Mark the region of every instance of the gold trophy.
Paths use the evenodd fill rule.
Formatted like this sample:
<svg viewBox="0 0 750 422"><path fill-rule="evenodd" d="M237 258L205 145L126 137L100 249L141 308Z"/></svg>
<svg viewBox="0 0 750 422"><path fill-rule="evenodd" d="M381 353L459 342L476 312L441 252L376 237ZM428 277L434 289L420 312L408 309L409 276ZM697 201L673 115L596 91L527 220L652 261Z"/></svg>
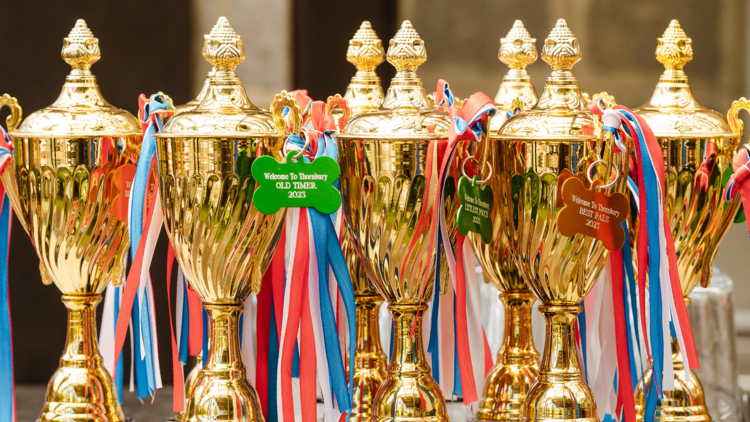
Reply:
<svg viewBox="0 0 750 422"><path fill-rule="evenodd" d="M587 103L570 68L581 59L581 51L576 38L561 18L547 38L542 53L543 60L551 65L553 70L536 105L529 110L516 115L507 120L498 133L491 133L486 162L493 168L491 184L495 193L495 207L504 226L495 229L496 234L504 231L510 252L520 273L541 303L540 309L547 321L545 346L537 380L526 394L522 409L522 421L561 420L598 421L593 394L583 379L577 356L573 327L577 315L582 309L581 302L596 281L610 254L603 241L580 233L570 235L569 226L561 222L562 212L568 206L563 199L566 187L574 182L586 190L601 195L620 195L626 204L628 200L618 192L624 192L628 166L622 154L612 154L613 143L608 136L602 143L597 118L588 112ZM504 274L511 265L498 265L496 274ZM592 178L592 168L598 169Z"/></svg>
<svg viewBox="0 0 750 422"><path fill-rule="evenodd" d="M447 113L437 111L428 101L423 86L415 71L426 59L424 43L409 21L405 21L390 43L386 58L397 70L382 106L375 111L364 113L353 118L342 133L332 135L339 141L343 211L357 251L370 280L387 301L394 320L394 345L386 378L375 396L371 421L376 422L420 420L425 421L448 421L448 415L443 393L431 375L422 340L422 317L433 291L435 266L439 256L431 239L431 226L438 223L433 218L439 186L436 177L427 185L425 178L427 156L436 152L436 139L447 139L449 124ZM455 192L446 202L449 216L458 212ZM455 237L455 218L449 232Z"/></svg>
<svg viewBox="0 0 750 422"><path fill-rule="evenodd" d="M342 236L342 249L346 258L354 289L356 308L356 324L357 334L355 356L353 406L351 418L357 421L368 421L372 413L374 398L376 393L386 376L386 357L382 349L378 321L378 314L383 298L370 282L360 259L357 255L353 237L349 231L345 230ZM385 55L382 43L368 21L364 21L350 42L346 59L356 66L357 72L348 86L344 97L353 115L375 111L382 104L384 96L379 77L375 72L375 68L384 61Z"/></svg>
<svg viewBox="0 0 750 422"><path fill-rule="evenodd" d="M499 206L495 206L491 214L493 222L493 235L490 243L485 244L479 235L472 233L469 237L479 262L486 282L491 282L499 289L505 312L503 344L497 355L497 362L486 378L483 395L475 418L482 420L520 420L522 406L528 391L538 376L538 354L533 342L531 322L531 313L534 297L520 273L510 254L510 245L503 229L502 212ZM518 19L506 37L500 40L499 59L511 68L505 77L494 100L501 115L490 121L490 131L495 134L504 121L502 113L520 106L523 110L534 105L538 99L526 67L537 59L536 42ZM493 191L497 192L498 187L489 181Z"/></svg>
<svg viewBox="0 0 750 422"><path fill-rule="evenodd" d="M20 119L20 108L11 115L15 121L9 127L15 145L12 164L2 175L2 180L17 216L28 234L40 258L40 270L45 284L54 283L63 293L62 301L68 309L68 335L60 366L49 383L40 421L88 421L92 420L125 421L110 374L103 367L96 334L95 309L108 282L119 284L123 278L123 264L129 245L127 219L128 173L132 177L139 154L142 136L138 119L126 111L114 107L104 100L90 68L101 56L98 42L83 20L78 20L63 44L62 57L72 68L58 98L51 106L33 113L18 127L14 127Z"/></svg>
<svg viewBox="0 0 750 422"><path fill-rule="evenodd" d="M196 98L185 104L176 106L174 112L173 116L193 109L199 105L205 99L210 83L211 78L215 73L215 68L212 68L208 73L203 85ZM185 379L184 386L184 395L186 399L191 395L196 383L200 371L202 367L202 351L196 357L196 363L190 371ZM183 421L185 411L176 414L168 420L170 421Z"/></svg>
<svg viewBox="0 0 750 422"><path fill-rule="evenodd" d="M730 203L724 202L724 195L732 170L732 160L742 136L742 122L738 118L739 110L750 108L750 103L743 99L733 102L726 118L720 113L704 108L694 98L683 66L693 58L692 43L676 20L672 20L662 37L658 39L656 57L665 67L651 99L635 111L647 121L662 148L667 173L665 199L665 209L673 234L682 293L686 304L690 302L688 296L698 283L705 287L710 284L712 273L712 262L721 241L729 229L740 207L740 201L736 198ZM677 341L672 339L672 353L675 381L675 391L665 390L660 406L660 418L664 421L710 421L702 385L692 369L689 381L685 376L683 360ZM639 382L636 391L636 404L639 418L643 418L645 407L644 382ZM631 225L631 237L638 238L637 223ZM644 375L646 385L650 384L651 370Z"/></svg>
<svg viewBox="0 0 750 422"><path fill-rule="evenodd" d="M177 259L190 284L200 297L209 316L210 334L206 366L199 372L183 420L193 422L221 419L228 421L263 421L258 395L247 380L239 345L239 318L249 294L258 292L263 274L278 242L285 210L269 216L258 212L252 202L256 184L249 171L254 159L262 155L271 155L279 160L286 126L281 111L289 105L294 129L299 130L299 110L290 95L277 96L272 107L273 115L250 102L234 69L245 57L242 41L223 16L205 38L203 55L215 68L204 99L198 106L172 117L157 136L157 153L159 164L159 179L166 229Z"/></svg>

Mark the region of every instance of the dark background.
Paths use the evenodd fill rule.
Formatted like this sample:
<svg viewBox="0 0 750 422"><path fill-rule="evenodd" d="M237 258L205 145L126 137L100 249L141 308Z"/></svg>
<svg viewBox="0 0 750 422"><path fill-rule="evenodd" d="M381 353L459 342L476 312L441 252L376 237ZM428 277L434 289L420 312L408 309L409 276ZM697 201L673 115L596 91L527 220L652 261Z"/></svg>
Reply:
<svg viewBox="0 0 750 422"><path fill-rule="evenodd" d="M137 115L138 95L161 91L168 93L177 105L189 101L198 91L191 89L192 72L190 59L191 11L189 1L79 1L38 0L26 2L4 2L3 21L0 27L0 43L4 60L0 70L0 94L7 92L18 99L25 116L52 103L57 97L71 67L59 57L63 41L79 18L83 18L99 41L102 57L92 68L106 100ZM370 1L351 8L352 3L341 0L321 2L310 0L295 0L293 8L294 35L293 66L293 86L287 89L305 88L316 99L343 92L355 68L342 59L349 41L363 20L368 19L385 43L396 31L396 0ZM37 256L27 234L14 217L9 270L9 284L12 317L16 383L46 384L58 365L65 341L66 311L59 291L54 285L44 286L40 279ZM151 272L155 297L162 375L165 384L171 384L171 349L165 280L167 239L163 232L153 259ZM379 66L379 72L386 86L393 74L391 66ZM8 114L5 108L0 113L2 120Z"/></svg>

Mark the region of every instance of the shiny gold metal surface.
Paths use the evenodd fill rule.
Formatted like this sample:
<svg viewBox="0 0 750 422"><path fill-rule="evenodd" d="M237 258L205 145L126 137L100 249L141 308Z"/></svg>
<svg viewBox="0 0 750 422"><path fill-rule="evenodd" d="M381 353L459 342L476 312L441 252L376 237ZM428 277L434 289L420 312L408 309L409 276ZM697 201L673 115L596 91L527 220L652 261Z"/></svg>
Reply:
<svg viewBox="0 0 750 422"><path fill-rule="evenodd" d="M712 420L705 403L705 396L702 384L693 370L690 370L690 381L685 376L683 359L676 339L672 339L672 361L675 372L675 387L673 391L665 390L663 396L658 405L657 420L673 422L687 421L694 422L708 422ZM650 384L652 373L649 369L644 375L644 382L639 382L635 397L636 401L637 420L642 422L645 409L645 396L642 383Z"/></svg>
<svg viewBox="0 0 750 422"><path fill-rule="evenodd" d="M380 79L375 72L378 65L384 61L385 53L382 43L368 21L364 21L350 42L347 52L347 60L356 66L357 71L347 88L344 96L353 115L376 110L382 103L384 99L383 90L380 83Z"/></svg>
<svg viewBox="0 0 750 422"><path fill-rule="evenodd" d="M492 184L497 190L496 201L503 225L500 229L506 233L510 251L521 275L542 304L540 309L547 321L545 346L537 380L528 392L522 408L522 421L547 421L557 419L587 421L598 421L593 394L582 378L574 340L573 325L583 299L595 282L610 253L600 240L579 234L569 237L562 235L557 224L557 215L563 207L560 177L580 177L589 185L584 174L596 160L601 160L594 178L606 183L614 181L613 186L603 191L609 194L624 191L628 165L625 154L612 154L613 142L608 138L599 138L598 119L589 113L576 79L569 70L581 57L581 51L576 38L561 18L546 40L542 54L543 60L551 65L553 70L536 105L529 110L516 115L507 120L498 133L489 135L488 162L494 170Z"/></svg>
<svg viewBox="0 0 750 422"><path fill-rule="evenodd" d="M271 108L275 115L252 105L234 69L245 57L242 41L223 16L205 38L203 56L216 68L201 104L171 118L157 137L157 152L159 163L159 177L166 228L177 259L187 279L202 301L209 315L209 342L207 363L198 375L192 395L188 397L184 420L191 422L214 420L237 421L262 421L263 417L257 394L247 379L240 353L238 321L245 301L251 293L258 293L262 276L274 252L285 215L284 210L272 215L264 215L257 211L252 201L256 184L250 173L253 160L264 154L279 159L286 124L275 126L274 121L284 122L280 111L287 105L298 118L299 110L290 94L279 94Z"/></svg>
<svg viewBox="0 0 750 422"><path fill-rule="evenodd" d="M699 283L706 288L711 282L712 262L721 241L729 229L740 207L738 197L728 204L724 200L724 194L732 171L732 160L741 139L743 126L737 115L743 109L748 110L750 105L744 98L733 103L726 118L721 114L700 105L694 97L683 67L693 58L692 41L687 36L677 20L672 20L657 44L656 59L666 67L650 100L634 111L645 118L661 145L667 173L665 199L665 208L672 230L683 297L688 304L688 296ZM675 391L665 391L659 414L662 421L710 421L701 384L693 372L689 383L685 378L684 367L678 345L673 342L673 366L675 370ZM639 411L638 418L643 417L645 395L640 381L635 392ZM633 221L630 232L635 240L638 236L638 221ZM644 377L648 381L652 374L648 370Z"/></svg>
<svg viewBox="0 0 750 422"><path fill-rule="evenodd" d="M361 261L356 252L356 247L351 234L347 229L342 235L342 245L353 284L355 297L357 341L356 339L352 420L359 421L369 421L372 412L375 394L386 376L386 356L382 349L377 316L383 299L369 280ZM382 43L368 21L364 21L350 42L346 59L356 66L357 72L348 86L344 97L353 115L376 110L382 104L384 96L379 78L374 69L385 60L385 53Z"/></svg>
<svg viewBox="0 0 750 422"><path fill-rule="evenodd" d="M215 68L212 68L208 73L203 85L197 97L187 103L181 105L175 106L174 116L176 115L192 109L198 106L205 99L210 83L211 78L215 73Z"/></svg>
<svg viewBox="0 0 750 422"><path fill-rule="evenodd" d="M495 194L495 202L490 216L493 221L493 235L490 243L485 244L478 235L471 233L469 238L483 271L484 281L493 283L501 292L500 297L504 304L505 320L503 344L497 355L497 362L487 377L482 398L475 418L482 420L503 420L518 421L521 417L521 407L528 391L538 376L538 353L534 346L531 330L531 310L534 298L510 254L509 244L504 228L501 198ZM503 80L495 100L501 114L490 121L490 132L497 132L505 120L505 111L520 107L522 111L532 106L538 99L526 67L537 59L536 42L518 19L506 37L502 39L499 55L501 61L509 66L510 70ZM494 193L500 191L495 179L490 179L489 183ZM480 161L488 153L480 150Z"/></svg>
<svg viewBox="0 0 750 422"><path fill-rule="evenodd" d="M449 123L446 113L437 111L428 101L423 86L415 71L426 59L424 43L409 21L405 21L390 43L386 58L397 70L382 105L376 110L360 114L352 119L341 133L334 134L339 146L344 217L354 240L354 245L369 279L388 303L394 318L394 337L393 352L385 380L376 394L372 412L372 422L401 421L448 421L447 410L443 394L431 375L429 366L425 360L421 329L421 322L426 300L433 293L435 265L440 256L436 253L430 234L435 208L440 204L435 200L439 187L435 177L428 184L425 178L428 152L433 153L439 139L446 139ZM447 215L455 215L457 208L455 193L455 175L451 174L448 182ZM455 220L449 223L450 236L456 236Z"/></svg>
<svg viewBox="0 0 750 422"><path fill-rule="evenodd" d="M20 117L20 109L11 115L10 135L14 138L13 163L1 176L16 214L29 235L40 258L40 268L45 284L54 283L61 291L69 313L67 343L59 368L50 380L40 421L89 421L94 420L123 421L124 417L110 376L103 367L96 340L95 309L108 282L119 284L123 277L123 262L129 246L127 220L113 210L115 201L126 194L126 188L117 184L118 173L125 165L137 163L142 134L138 120L128 112L114 107L104 100L90 68L100 57L99 43L83 20L78 20L69 36L65 38L61 55L72 67L58 98L51 106L33 113L18 127L14 127Z"/></svg>
<svg viewBox="0 0 750 422"><path fill-rule="evenodd" d="M490 130L496 132L505 120L503 113L511 109L514 100L520 99L524 109L530 108L537 102L538 98L534 88L532 79L527 70L528 66L536 61L538 56L536 46L536 39L532 38L520 20L516 20L512 28L505 37L500 39L500 49L498 55L500 61L508 66L509 70L505 76L494 99L500 113L490 123Z"/></svg>
<svg viewBox="0 0 750 422"><path fill-rule="evenodd" d="M504 304L505 318L504 337L502 346L497 355L497 362L486 378L484 390L476 418L482 420L511 421L520 421L522 414L522 407L528 392L538 377L539 364L538 359L539 355L534 345L532 336L531 315L532 306L535 299L529 289L513 292L507 291L499 295ZM512 264L512 260L508 257L508 261Z"/></svg>

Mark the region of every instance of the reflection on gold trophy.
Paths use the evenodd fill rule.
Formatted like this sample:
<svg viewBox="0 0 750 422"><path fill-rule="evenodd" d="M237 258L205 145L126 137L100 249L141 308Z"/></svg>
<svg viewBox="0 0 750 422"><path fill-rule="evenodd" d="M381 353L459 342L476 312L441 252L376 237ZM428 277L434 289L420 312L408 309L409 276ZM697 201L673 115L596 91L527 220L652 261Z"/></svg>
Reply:
<svg viewBox="0 0 750 422"><path fill-rule="evenodd" d="M485 281L491 282L498 288L504 307L504 334L503 343L497 355L497 362L488 375L476 418L482 420L501 420L518 421L521 417L521 409L528 391L538 376L538 354L533 342L531 320L532 305L535 300L510 253L510 245L503 226L501 196L494 195L495 202L491 215L493 222L493 235L490 243L485 244L477 234L472 233L469 238L482 268ZM523 109L533 106L538 99L526 67L537 59L536 40L531 37L521 21L517 20L506 37L501 39L499 57L510 69L504 78L495 99L500 115L490 121L490 133L496 133L504 121L504 113L519 106ZM494 178L489 183L494 193L501 191ZM480 160L487 155L487 151L482 151L480 145Z"/></svg>
<svg viewBox="0 0 750 422"><path fill-rule="evenodd" d="M386 58L397 70L381 108L353 117L342 133L336 135L340 151L341 183L344 216L351 232L357 252L371 281L386 300L394 320L394 345L387 376L376 395L372 413L372 422L419 420L426 421L448 421L446 403L426 361L421 331L423 314L434 287L434 272L438 256L430 233L435 207L439 206L436 197L439 187L435 178L426 184L427 157L435 152L437 139L447 139L449 124L446 113L439 112L428 102L423 86L415 71L427 59L424 43L409 21L405 21L390 43ZM446 200L449 216L457 213L457 201L454 193ZM452 237L456 234L455 219L450 229ZM455 183L453 174L448 183Z"/></svg>
<svg viewBox="0 0 750 422"><path fill-rule="evenodd" d="M13 163L1 176L16 214L29 236L40 258L40 270L45 284L54 283L63 293L63 302L68 309L68 335L60 366L49 383L40 421L89 421L94 420L125 421L110 374L103 368L96 335L95 309L108 282L119 284L123 278L123 264L129 245L127 222L127 197L129 189L125 182L129 173L131 179L140 150L141 134L139 121L128 112L114 107L104 100L90 68L101 56L98 42L83 20L78 20L63 45L62 58L73 67L58 98L51 106L33 113L16 129L21 116L20 108L13 111L9 128L15 144Z"/></svg>
<svg viewBox="0 0 750 422"><path fill-rule="evenodd" d="M687 305L691 300L687 297L698 283L706 288L711 282L712 262L720 243L735 218L740 206L737 197L730 203L724 202L724 195L729 178L733 172L732 161L742 135L742 123L737 117L740 110L750 107L746 100L735 101L728 113L728 120L720 113L704 108L694 98L683 66L693 58L692 43L677 21L673 20L658 42L656 57L665 67L651 99L634 111L645 118L661 145L667 170L665 200L665 210L673 233L682 293ZM689 381L685 376L683 360L677 341L672 339L672 355L675 379L675 391L665 390L660 406L660 418L664 421L710 421L702 385L692 369ZM645 408L644 383L639 381L636 392L636 405L641 419ZM631 236L636 240L639 226L635 221L631 226ZM646 385L650 384L651 370L644 375Z"/></svg>
<svg viewBox="0 0 750 422"><path fill-rule="evenodd" d="M498 206L511 253L522 276L541 303L540 309L547 321L545 347L537 381L528 392L522 410L523 421L537 421L557 419L588 421L598 421L593 394L583 379L577 356L573 327L577 315L582 309L581 303L604 267L609 254L602 241L580 234L564 236L557 218L564 206L561 194L562 182L579 182L588 188L590 180L603 184L600 191L608 195L624 191L628 165L619 154L612 154L613 143L608 137L604 143L597 136L597 119L587 111L586 102L570 69L581 57L581 51L576 38L561 18L545 42L541 58L552 66L553 71L537 104L529 110L511 117L502 127L499 133L490 135L488 162L494 170L492 184ZM597 173L592 179L591 170L596 164Z"/></svg>
<svg viewBox="0 0 750 422"><path fill-rule="evenodd" d="M372 413L375 395L386 376L386 357L382 349L378 321L378 314L383 298L368 279L367 274L357 254L353 236L346 229L342 235L342 249L346 258L354 289L356 308L356 327L357 331L353 399L352 420L361 421L368 421ZM353 115L374 111L382 104L384 96L379 77L375 72L376 67L384 61L385 53L381 41L369 23L365 20L350 42L346 59L356 66L357 72L348 86L344 97Z"/></svg>
<svg viewBox="0 0 750 422"><path fill-rule="evenodd" d="M299 110L290 95L277 96L272 108L274 115L253 105L249 100L234 69L245 57L242 41L223 16L205 38L203 55L215 68L204 99L198 106L172 117L158 136L159 179L166 228L177 259L190 284L200 297L209 316L210 335L206 366L199 372L183 420L193 422L220 419L230 421L263 421L263 416L257 394L246 378L246 371L241 359L239 339L239 318L249 294L258 292L263 274L278 242L285 210L269 216L258 212L252 202L256 183L249 172L254 159L262 155L270 155L279 159L285 125L279 131L274 125L275 120L282 122L281 112L284 107L290 107L295 129L299 129Z"/></svg>

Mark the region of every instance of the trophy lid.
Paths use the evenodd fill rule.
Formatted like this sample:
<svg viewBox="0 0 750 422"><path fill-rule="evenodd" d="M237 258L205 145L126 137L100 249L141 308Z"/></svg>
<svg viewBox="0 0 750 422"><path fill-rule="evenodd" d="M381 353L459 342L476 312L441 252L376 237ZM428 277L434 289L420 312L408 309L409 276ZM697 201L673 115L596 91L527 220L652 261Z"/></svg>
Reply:
<svg viewBox="0 0 750 422"><path fill-rule="evenodd" d="M655 56L664 65L665 69L650 100L633 111L645 119L657 137L670 138L704 138L733 137L733 133L724 115L701 106L694 97L683 67L693 58L692 40L688 38L677 20L672 20L662 36L658 41Z"/></svg>
<svg viewBox="0 0 750 422"><path fill-rule="evenodd" d="M375 110L382 104L384 96L380 83L380 79L375 72L376 67L385 60L385 53L381 41L368 21L364 21L349 43L347 54L347 60L356 66L357 71L346 90L344 97L347 101L349 107L354 115Z"/></svg>
<svg viewBox="0 0 750 422"><path fill-rule="evenodd" d="M48 138L115 137L142 135L140 124L137 118L127 111L114 107L103 98L95 77L90 70L91 66L101 58L99 43L83 19L79 19L70 33L64 40L61 56L72 67L60 94L53 104L29 115L11 135L21 137Z"/></svg>
<svg viewBox="0 0 750 422"><path fill-rule="evenodd" d="M447 136L449 125L448 114L438 110L429 102L421 81L415 71L427 58L424 43L413 27L410 21L406 20L390 42L386 59L395 67L397 72L391 83L383 103L377 110L361 114L352 118L341 133L333 135L338 138L359 139L430 139Z"/></svg>
<svg viewBox="0 0 750 422"><path fill-rule="evenodd" d="M546 40L542 52L542 59L552 67L553 72L547 79L542 95L533 107L508 119L493 138L529 138L557 140L595 139L593 124L596 120L587 108L587 101L581 92L576 79L570 70L581 58L581 51L577 39L568 27L565 19L560 19Z"/></svg>
<svg viewBox="0 0 750 422"><path fill-rule="evenodd" d="M215 74L216 69L212 68L207 74L201 89L198 94L197 97L187 103L180 105L176 106L174 113L176 115L197 107L205 98L209 88L210 82L211 77Z"/></svg>
<svg viewBox="0 0 750 422"><path fill-rule="evenodd" d="M241 38L234 30L225 17L220 17L210 33L204 37L203 57L214 66L213 75L209 77L209 83L204 97L198 106L176 115L168 120L162 132L155 136L162 138L194 138L198 137L225 138L278 137L271 113L252 104L248 98L240 79L235 72L236 66L246 58Z"/></svg>
<svg viewBox="0 0 750 422"><path fill-rule="evenodd" d="M535 91L532 79L526 68L537 60L536 39L531 37L521 20L516 20L512 28L505 37L500 39L500 49L498 55L499 60L508 66L509 70L505 76L494 99L495 103L499 110L504 111L511 110L516 99L520 100L523 105L523 109L527 109L533 106L537 101L538 97ZM490 123L490 131L497 132L504 121L503 119L492 119Z"/></svg>

